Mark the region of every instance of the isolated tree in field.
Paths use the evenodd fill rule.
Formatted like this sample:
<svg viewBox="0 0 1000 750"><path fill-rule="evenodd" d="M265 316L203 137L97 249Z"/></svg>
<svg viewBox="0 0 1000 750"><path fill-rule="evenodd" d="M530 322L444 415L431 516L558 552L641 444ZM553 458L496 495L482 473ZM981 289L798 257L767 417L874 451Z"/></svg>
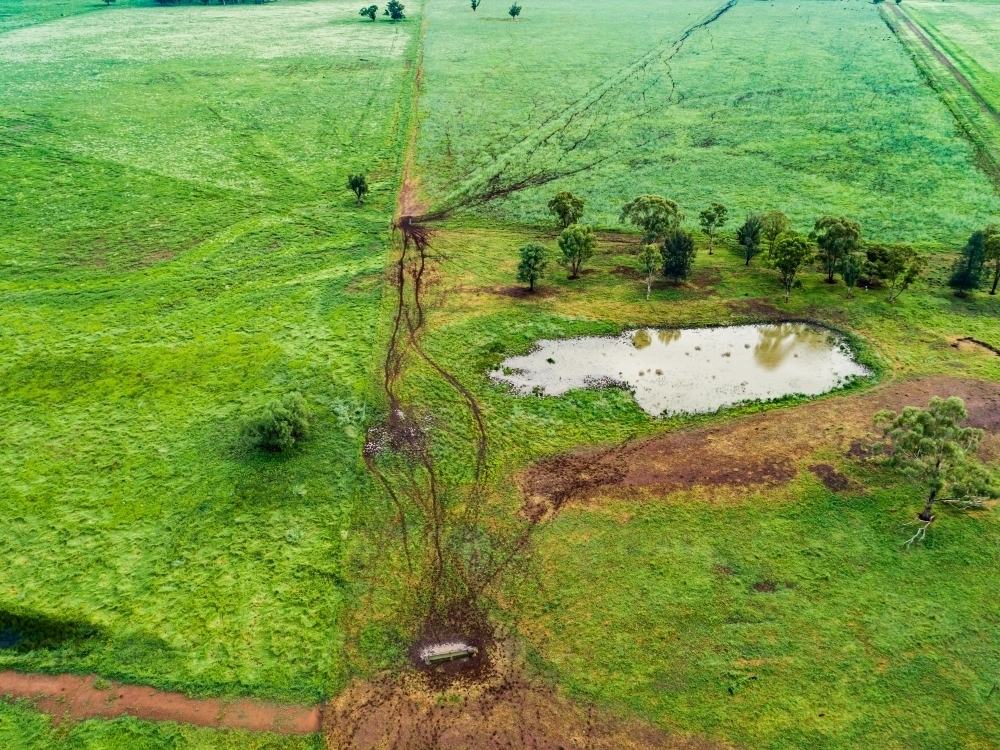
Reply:
<svg viewBox="0 0 1000 750"><path fill-rule="evenodd" d="M619 219L620 223L629 223L644 231L643 244L647 244L657 239L665 238L668 233L678 228L683 217L676 202L658 195L645 194L638 197L623 206Z"/></svg>
<svg viewBox="0 0 1000 750"><path fill-rule="evenodd" d="M105 2L106 6L108 6L113 3L117 1L115 0L102 0Z"/></svg>
<svg viewBox="0 0 1000 750"><path fill-rule="evenodd" d="M763 222L760 213L748 213L743 224L737 229L736 238L746 261L745 265L749 266L750 262L760 251Z"/></svg>
<svg viewBox="0 0 1000 750"><path fill-rule="evenodd" d="M1000 226L994 225L990 225L986 231L986 237L984 241L984 254L992 276L992 283L990 294L995 296L1000 278Z"/></svg>
<svg viewBox="0 0 1000 750"><path fill-rule="evenodd" d="M683 229L677 228L667 232L660 250L663 263L663 275L677 282L688 278L696 253L696 249L692 236Z"/></svg>
<svg viewBox="0 0 1000 750"><path fill-rule="evenodd" d="M392 21L397 21L405 19L404 10L405 6L397 0L388 0L385 10L383 15L389 16Z"/></svg>
<svg viewBox="0 0 1000 750"><path fill-rule="evenodd" d="M765 213L762 217L762 226L761 233L763 237L768 243L768 251L772 252L778 236L791 229L791 220L782 212L777 210L773 210Z"/></svg>
<svg viewBox="0 0 1000 750"><path fill-rule="evenodd" d="M353 174L348 177L347 185L348 189L355 193L358 207L362 204L363 198L368 192L369 188L364 174Z"/></svg>
<svg viewBox="0 0 1000 750"><path fill-rule="evenodd" d="M911 246L896 246L874 245L866 249L868 272L889 288L888 302L892 302L921 276L925 267L925 260Z"/></svg>
<svg viewBox="0 0 1000 750"><path fill-rule="evenodd" d="M815 223L814 230L810 234L810 238L816 241L819 248L819 257L827 276L827 283L835 283L834 275L838 269L840 262L843 257L856 251L860 245L862 230L860 223L844 217L836 217L827 215L819 218Z"/></svg>
<svg viewBox="0 0 1000 750"><path fill-rule="evenodd" d="M305 399L296 391L266 405L260 412L244 421L242 429L243 439L247 446L274 452L284 451L294 446L296 442L308 438L311 415Z"/></svg>
<svg viewBox="0 0 1000 750"><path fill-rule="evenodd" d="M519 249L520 257L516 280L529 283L529 291L533 292L537 281L544 275L548 260L548 252L545 247L537 243L530 243L523 246Z"/></svg>
<svg viewBox="0 0 1000 750"><path fill-rule="evenodd" d="M591 227L578 224L574 224L563 230L558 240L559 246L563 256L559 261L570 273L569 278L574 279L578 278L583 265L587 261L593 256L596 243L596 239Z"/></svg>
<svg viewBox="0 0 1000 750"><path fill-rule="evenodd" d="M932 508L935 502L953 503L966 507L980 507L985 499L997 497L997 490L993 475L979 462L975 453L984 434L983 430L959 425L968 417L963 401L955 396L945 400L933 396L926 409L907 407L899 414L889 410L881 410L874 416L875 425L882 428L884 440L883 448L888 455L888 462L925 486L928 493L923 510L918 517L928 523L933 520Z"/></svg>
<svg viewBox="0 0 1000 750"><path fill-rule="evenodd" d="M513 3L508 10L508 14L511 16L512 20L516 20L521 12L521 7L518 3Z"/></svg>
<svg viewBox="0 0 1000 750"><path fill-rule="evenodd" d="M707 236L709 240L709 255L713 254L715 236L725 223L727 219L728 210L722 203L714 202L707 208L702 210L699 215L699 222L703 231Z"/></svg>
<svg viewBox="0 0 1000 750"><path fill-rule="evenodd" d="M567 191L563 191L556 194L548 203L549 212L556 216L559 227L563 229L579 222L584 212L584 200Z"/></svg>
<svg viewBox="0 0 1000 750"><path fill-rule="evenodd" d="M784 289L786 302L787 302L795 277L803 267L813 259L813 249L808 239L796 233L789 231L779 235L775 243L774 250L769 253L769 263L778 273Z"/></svg>
<svg viewBox="0 0 1000 750"><path fill-rule="evenodd" d="M964 296L970 291L977 289L981 283L983 270L986 260L986 233L978 229L970 236L959 257L954 263L951 276L948 283L956 292L960 296Z"/></svg>
<svg viewBox="0 0 1000 750"><path fill-rule="evenodd" d="M475 12L481 3L481 0L471 0L471 7L474 12Z"/></svg>
<svg viewBox="0 0 1000 750"><path fill-rule="evenodd" d="M841 258L840 264L838 269L847 288L847 295L848 299L853 298L854 290L866 266L865 260L856 253L851 253Z"/></svg>
<svg viewBox="0 0 1000 750"><path fill-rule="evenodd" d="M360 15L368 18L373 21L375 21L378 10L378 5L369 5L371 6L363 7L360 11Z"/></svg>
<svg viewBox="0 0 1000 750"><path fill-rule="evenodd" d="M652 282L660 266L661 256L655 245L644 245L638 256L638 266L646 281L646 300L650 300Z"/></svg>

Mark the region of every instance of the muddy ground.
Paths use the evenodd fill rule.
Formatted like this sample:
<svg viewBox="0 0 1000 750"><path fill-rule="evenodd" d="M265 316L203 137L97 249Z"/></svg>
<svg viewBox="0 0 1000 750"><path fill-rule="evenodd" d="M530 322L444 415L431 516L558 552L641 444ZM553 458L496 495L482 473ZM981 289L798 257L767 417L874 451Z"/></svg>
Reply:
<svg viewBox="0 0 1000 750"><path fill-rule="evenodd" d="M925 406L932 396L961 396L970 414L968 424L988 430L980 451L985 458L1000 453L1000 384L939 376L891 383L863 393L840 396L693 429L645 439L622 446L561 455L543 461L521 473L518 480L525 498L524 512L531 518L542 518L569 502L587 502L598 498L635 498L695 488L756 488L787 483L798 475L802 460L817 452L864 455L866 446L875 436L871 418L882 407L898 411L906 405ZM847 489L847 485L831 473L833 467L813 470L831 488Z"/></svg>

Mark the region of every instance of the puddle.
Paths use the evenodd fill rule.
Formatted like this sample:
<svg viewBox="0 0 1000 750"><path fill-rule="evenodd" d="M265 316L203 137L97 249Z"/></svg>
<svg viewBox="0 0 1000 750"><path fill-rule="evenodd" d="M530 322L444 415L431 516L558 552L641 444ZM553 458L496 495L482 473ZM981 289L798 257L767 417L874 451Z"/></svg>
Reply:
<svg viewBox="0 0 1000 750"><path fill-rule="evenodd" d="M495 382L509 384L517 393L559 396L573 389L623 385L633 392L637 404L652 416L686 413L705 413L744 402L773 399L790 394L819 395L871 373L855 361L843 338L825 329L801 323L786 323L691 329L642 329L627 331L618 337L590 337L539 341L530 354L506 358L499 369L488 373Z"/></svg>

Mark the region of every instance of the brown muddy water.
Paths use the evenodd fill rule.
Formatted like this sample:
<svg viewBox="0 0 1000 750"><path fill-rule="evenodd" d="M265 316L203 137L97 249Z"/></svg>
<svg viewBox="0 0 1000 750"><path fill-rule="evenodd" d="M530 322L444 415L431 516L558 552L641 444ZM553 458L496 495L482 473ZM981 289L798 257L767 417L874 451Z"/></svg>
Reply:
<svg viewBox="0 0 1000 750"><path fill-rule="evenodd" d="M505 358L500 368L488 374L495 382L508 384L516 393L560 396L573 389L621 385L631 390L638 405L651 416L704 413L745 402L773 399L792 394L812 396L828 392L871 373L855 360L843 338L826 329L800 322L690 329L640 329L627 331L617 337L588 337L539 341L529 354Z"/></svg>

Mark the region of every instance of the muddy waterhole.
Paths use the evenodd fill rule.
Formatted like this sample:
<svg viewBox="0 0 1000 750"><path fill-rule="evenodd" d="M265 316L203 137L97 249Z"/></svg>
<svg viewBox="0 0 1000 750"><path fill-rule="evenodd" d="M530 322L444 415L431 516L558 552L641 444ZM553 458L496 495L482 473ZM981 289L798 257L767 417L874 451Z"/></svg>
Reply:
<svg viewBox="0 0 1000 750"><path fill-rule="evenodd" d="M528 355L507 357L489 376L497 383L506 383L521 395L559 396L573 389L623 386L631 390L639 406L651 416L713 412L719 408L756 400L769 400L792 394L815 396L843 386L855 378L869 375L868 370L856 361L843 338L826 329L801 322L688 329L631 329L616 337L587 337L539 341Z"/></svg>

